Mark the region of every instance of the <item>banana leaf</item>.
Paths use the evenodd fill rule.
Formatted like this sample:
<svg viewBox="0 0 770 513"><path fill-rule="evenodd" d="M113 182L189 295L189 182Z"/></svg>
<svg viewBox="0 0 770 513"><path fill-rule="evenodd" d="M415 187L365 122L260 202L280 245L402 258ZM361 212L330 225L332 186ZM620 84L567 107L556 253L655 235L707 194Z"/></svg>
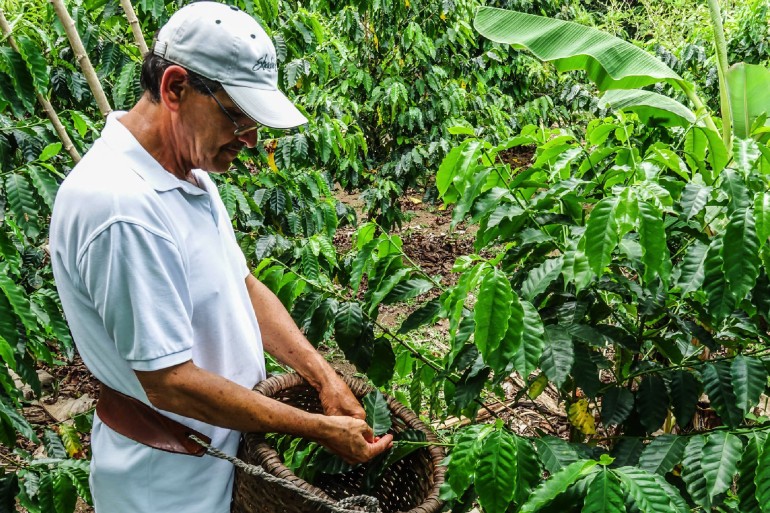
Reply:
<svg viewBox="0 0 770 513"><path fill-rule="evenodd" d="M727 78L734 129L734 136L744 139L751 137L751 130L754 123L762 114L770 116L770 70L762 66L740 63L731 67L727 73Z"/></svg>
<svg viewBox="0 0 770 513"><path fill-rule="evenodd" d="M637 89L663 81L683 87L685 83L681 77L661 61L643 50L625 41L593 28L566 21L495 8L482 7L475 16L474 27L481 35L495 42L504 43L528 50L541 60L553 63L560 72L572 70L584 70L601 91L613 89Z"/></svg>
<svg viewBox="0 0 770 513"><path fill-rule="evenodd" d="M635 112L644 123L648 125L677 126L687 127L696 123L696 116L691 110L677 101L668 97L651 91L639 90L612 90L604 94L601 99L600 107Z"/></svg>

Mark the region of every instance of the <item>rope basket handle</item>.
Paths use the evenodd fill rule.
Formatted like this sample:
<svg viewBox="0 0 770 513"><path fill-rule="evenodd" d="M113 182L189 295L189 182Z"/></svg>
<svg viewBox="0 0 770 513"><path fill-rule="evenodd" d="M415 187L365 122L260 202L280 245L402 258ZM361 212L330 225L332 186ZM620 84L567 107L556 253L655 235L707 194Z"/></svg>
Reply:
<svg viewBox="0 0 770 513"><path fill-rule="evenodd" d="M267 481L285 488L299 495L304 499L334 513L359 513L363 511L367 513L382 513L379 502L376 498L366 495L351 496L333 503L306 490L297 486L286 479L274 476L266 471L260 466L247 463L237 457L228 455L212 446L195 435L189 434L189 438L205 448L207 453L214 457L228 461L235 466L248 474L256 476Z"/></svg>

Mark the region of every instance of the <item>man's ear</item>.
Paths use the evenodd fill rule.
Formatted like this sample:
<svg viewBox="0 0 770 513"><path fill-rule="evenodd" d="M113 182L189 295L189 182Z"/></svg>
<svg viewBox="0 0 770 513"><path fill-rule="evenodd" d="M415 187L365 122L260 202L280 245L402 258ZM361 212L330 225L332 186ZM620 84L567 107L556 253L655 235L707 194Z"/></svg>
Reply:
<svg viewBox="0 0 770 513"><path fill-rule="evenodd" d="M160 83L160 93L161 101L169 110L176 111L179 109L179 105L189 89L188 74L186 70L180 66L172 65L165 70Z"/></svg>

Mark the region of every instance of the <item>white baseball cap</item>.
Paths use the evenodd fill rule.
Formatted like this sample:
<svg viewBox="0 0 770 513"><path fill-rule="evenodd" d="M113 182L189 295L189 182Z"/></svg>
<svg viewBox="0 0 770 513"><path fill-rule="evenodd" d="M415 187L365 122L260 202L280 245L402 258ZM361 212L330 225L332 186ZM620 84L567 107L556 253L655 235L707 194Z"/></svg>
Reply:
<svg viewBox="0 0 770 513"><path fill-rule="evenodd" d="M154 54L207 78L219 82L236 105L252 120L269 127L282 129L295 127L307 123L307 119L278 88L278 74L276 54L273 43L261 26L250 16L236 7L208 1L190 4L178 10L160 30L153 49Z"/></svg>

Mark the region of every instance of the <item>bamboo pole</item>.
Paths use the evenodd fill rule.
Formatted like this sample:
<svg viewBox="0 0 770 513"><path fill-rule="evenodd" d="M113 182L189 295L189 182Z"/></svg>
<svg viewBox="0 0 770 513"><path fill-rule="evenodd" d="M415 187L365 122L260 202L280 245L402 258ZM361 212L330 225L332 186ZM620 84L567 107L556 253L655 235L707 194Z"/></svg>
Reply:
<svg viewBox="0 0 770 513"><path fill-rule="evenodd" d="M68 152L74 162L77 163L82 159L52 105L42 93L36 92L37 99L45 111L54 128L63 144L64 149ZM17 45L12 36L12 29L5 16L2 8L0 8L0 26L3 36L7 38L10 45L15 52L20 53Z"/></svg>
<svg viewBox="0 0 770 513"><path fill-rule="evenodd" d="M141 31L141 27L130 0L121 0L121 5L126 15L136 43L140 50L143 58L150 51Z"/></svg>
<svg viewBox="0 0 770 513"><path fill-rule="evenodd" d="M113 111L105 94L76 29L75 24L62 0L50 0L64 28L71 45L75 53L75 57L81 68L103 116L105 117Z"/></svg>

